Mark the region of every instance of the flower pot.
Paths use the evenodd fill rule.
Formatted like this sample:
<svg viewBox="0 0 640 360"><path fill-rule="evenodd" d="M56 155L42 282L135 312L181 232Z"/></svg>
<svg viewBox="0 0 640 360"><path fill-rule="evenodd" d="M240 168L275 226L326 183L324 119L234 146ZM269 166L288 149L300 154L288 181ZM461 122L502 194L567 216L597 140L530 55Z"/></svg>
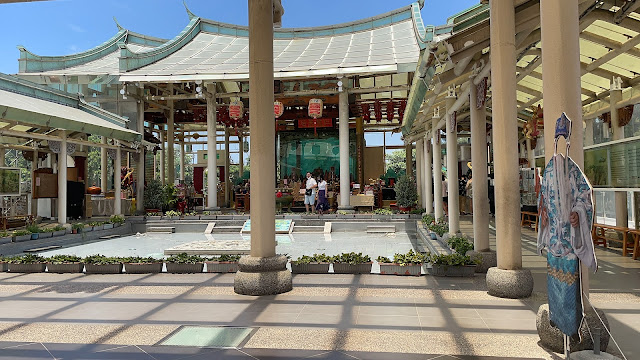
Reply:
<svg viewBox="0 0 640 360"><path fill-rule="evenodd" d="M33 233L31 234L30 235L30 239L33 240L37 240L39 237L39 233Z"/></svg>
<svg viewBox="0 0 640 360"><path fill-rule="evenodd" d="M474 276L475 273L476 265L451 266L445 265L439 265L433 264L431 269L429 269L429 274L435 276L465 277Z"/></svg>
<svg viewBox="0 0 640 360"><path fill-rule="evenodd" d="M385 275L394 275L417 276L421 275L422 264L414 264L402 266L397 264L389 263L380 263L380 274Z"/></svg>
<svg viewBox="0 0 640 360"><path fill-rule="evenodd" d="M72 229L72 234L77 234L78 233L78 229Z"/></svg>
<svg viewBox="0 0 640 360"><path fill-rule="evenodd" d="M59 264L47 263L47 271L50 273L82 273L84 268L84 263L67 263Z"/></svg>
<svg viewBox="0 0 640 360"><path fill-rule="evenodd" d="M168 273L200 273L203 271L204 263L187 264L177 263L166 263L166 269Z"/></svg>
<svg viewBox="0 0 640 360"><path fill-rule="evenodd" d="M107 224L103 224L103 229L112 229L114 226L114 224L109 223Z"/></svg>
<svg viewBox="0 0 640 360"><path fill-rule="evenodd" d="M57 230L59 231L54 231L53 234L54 237L66 235L66 230Z"/></svg>
<svg viewBox="0 0 640 360"><path fill-rule="evenodd" d="M318 274L322 273L326 274L329 270L329 263L315 263L301 264L297 264L291 263L292 273L297 274Z"/></svg>
<svg viewBox="0 0 640 360"><path fill-rule="evenodd" d="M8 271L16 273L33 273L44 272L46 267L46 263L36 263L20 264L16 264L8 263Z"/></svg>
<svg viewBox="0 0 640 360"><path fill-rule="evenodd" d="M40 239L49 238L53 237L53 232L44 232L37 235L39 235L38 238Z"/></svg>
<svg viewBox="0 0 640 360"><path fill-rule="evenodd" d="M12 241L14 242L18 242L27 241L32 239L32 234L25 234L27 235L14 236Z"/></svg>
<svg viewBox="0 0 640 360"><path fill-rule="evenodd" d="M352 265L347 263L333 263L333 267L334 273L347 274L369 274L371 271L372 264L370 261L369 263L365 263Z"/></svg>
<svg viewBox="0 0 640 360"><path fill-rule="evenodd" d="M104 265L88 264L85 265L85 269L87 274L120 274L123 268L123 264L108 264Z"/></svg>
<svg viewBox="0 0 640 360"><path fill-rule="evenodd" d="M238 271L238 262L220 262L209 261L205 262L207 267L206 272L211 273L234 273Z"/></svg>
<svg viewBox="0 0 640 360"><path fill-rule="evenodd" d="M93 226L88 226L84 228L83 227L82 232L92 232L93 230Z"/></svg>
<svg viewBox="0 0 640 360"><path fill-rule="evenodd" d="M0 272L6 272L8 269L8 263L4 262L0 262Z"/></svg>
<svg viewBox="0 0 640 360"><path fill-rule="evenodd" d="M125 273L132 274L141 274L154 273L158 273L162 272L163 262L157 263L125 263Z"/></svg>

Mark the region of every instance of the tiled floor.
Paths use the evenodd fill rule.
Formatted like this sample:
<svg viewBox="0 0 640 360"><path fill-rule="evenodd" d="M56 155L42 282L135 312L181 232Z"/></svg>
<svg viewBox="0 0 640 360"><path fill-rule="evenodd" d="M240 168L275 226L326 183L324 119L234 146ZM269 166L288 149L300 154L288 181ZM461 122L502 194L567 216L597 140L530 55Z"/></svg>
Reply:
<svg viewBox="0 0 640 360"><path fill-rule="evenodd" d="M523 236L523 264L533 271L536 282L534 295L528 299L516 300L497 299L487 295L483 275L467 278L405 277L374 275L295 275L293 292L276 296L252 297L236 295L233 291L233 274L148 275L0 274L0 359L253 359L295 359L308 357L322 359L556 359L556 355L540 347L535 325L535 315L539 306L546 301L545 259L536 255L533 233L525 229ZM614 252L597 250L601 270L591 277L591 299L595 305L605 310L614 336L629 359L640 358L640 345L637 340L640 327L640 262L625 258ZM183 325L204 326L242 326L258 328L253 336L238 349L206 349L156 345ZM463 222L463 231L469 231L471 222ZM610 343L609 351L616 353L615 347Z"/></svg>

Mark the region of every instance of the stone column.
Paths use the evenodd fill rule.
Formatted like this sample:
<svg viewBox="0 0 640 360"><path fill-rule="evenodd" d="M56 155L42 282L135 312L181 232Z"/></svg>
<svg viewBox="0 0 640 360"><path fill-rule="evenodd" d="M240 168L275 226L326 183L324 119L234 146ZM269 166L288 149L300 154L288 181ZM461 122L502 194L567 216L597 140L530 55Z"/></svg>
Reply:
<svg viewBox="0 0 640 360"><path fill-rule="evenodd" d="M349 113L348 94L346 90L348 81L344 80L343 91L339 93L339 139L340 161L340 210L354 210L350 205L350 194L349 143Z"/></svg>
<svg viewBox="0 0 640 360"><path fill-rule="evenodd" d="M244 137L241 133L238 139L239 139L239 177L242 178L244 171Z"/></svg>
<svg viewBox="0 0 640 360"><path fill-rule="evenodd" d="M208 196L207 205L207 209L216 211L220 208L217 203L217 138L216 134L217 106L215 96L216 88L215 84L207 84L207 95L206 99L207 105L207 166L208 170L207 191Z"/></svg>
<svg viewBox="0 0 640 360"><path fill-rule="evenodd" d="M532 149L532 144L531 139L527 138L525 142L526 152L527 157L530 169L531 168L535 168L535 155L533 147Z"/></svg>
<svg viewBox="0 0 640 360"><path fill-rule="evenodd" d="M224 181L225 185L224 187L225 191L225 206L229 207L231 199L232 198L230 193L232 188L230 182L230 148L229 150L230 143L230 134L228 128L225 131L225 177Z"/></svg>
<svg viewBox="0 0 640 360"><path fill-rule="evenodd" d="M139 214L144 214L144 198L145 176L145 151L146 149L144 145L141 145L139 149L137 168L137 173L136 200L136 209ZM144 140L144 104L143 100L139 100L138 107L138 130L142 135Z"/></svg>
<svg viewBox="0 0 640 360"><path fill-rule="evenodd" d="M179 165L180 167L179 176L179 180L184 183L185 177L185 144L183 139L180 143L180 161Z"/></svg>
<svg viewBox="0 0 640 360"><path fill-rule="evenodd" d="M166 183L166 174L165 163L167 151L166 150L167 148L165 140L165 136L164 125L162 125L162 129L160 131L160 138L162 150L160 150L160 159L159 163L160 169L160 178L163 185L167 184Z"/></svg>
<svg viewBox="0 0 640 360"><path fill-rule="evenodd" d="M413 145L410 143L405 145L405 152L406 154L405 158L406 168L406 172L407 176L413 176L413 155L412 157Z"/></svg>
<svg viewBox="0 0 640 360"><path fill-rule="evenodd" d="M118 141L115 142L117 147L116 152L116 156L114 162L114 186L115 190L114 197L114 215L118 215L122 214L121 205L121 163L122 159L121 148Z"/></svg>
<svg viewBox="0 0 640 360"><path fill-rule="evenodd" d="M175 184L175 153L174 146L175 136L174 115L175 117L174 100L168 100L169 111L169 115L167 123L167 150L166 154L167 158L167 172L168 170L167 182L170 184ZM168 84L169 94L173 96L173 84Z"/></svg>
<svg viewBox="0 0 640 360"><path fill-rule="evenodd" d="M32 175L38 169L39 157L38 159L39 153L37 146L38 146L36 142L36 147L33 152L33 159L31 169ZM32 197L31 204L30 214L34 216L37 216L37 207L38 199L36 199ZM84 180L88 182L88 179ZM33 197L33 192L32 195Z"/></svg>
<svg viewBox="0 0 640 360"><path fill-rule="evenodd" d="M493 267L488 270L486 281L489 294L494 296L512 298L529 297L533 289L533 280L530 270L522 270L519 173L518 153L514 149L518 142L516 83L515 13L514 0L490 0L490 24L491 67L497 71L491 71L493 124L492 128L495 177L495 186L497 267Z"/></svg>
<svg viewBox="0 0 640 360"><path fill-rule="evenodd" d="M622 90L615 81L611 83L610 96L611 125L613 132L613 140L620 140L624 139L624 127L620 126L618 112L616 105L622 99ZM615 202L616 226L624 227L628 227L627 193L623 191L615 191ZM619 184L613 183L612 186L619 186ZM573 141L572 146L573 148Z"/></svg>
<svg viewBox="0 0 640 360"><path fill-rule="evenodd" d="M424 201L424 197L423 188L424 190L423 181L424 183L423 176L423 166L424 146L424 142L422 139L418 139L415 146L416 148L416 175L415 180L417 185L418 201L418 205L421 206Z"/></svg>
<svg viewBox="0 0 640 360"><path fill-rule="evenodd" d="M423 181L424 187L424 201L423 206L427 214L433 214L433 197L432 188L433 180L431 150L431 142L429 138L425 136L424 141L424 151L423 160L424 172L423 170L424 177Z"/></svg>
<svg viewBox="0 0 640 360"><path fill-rule="evenodd" d="M454 119L455 114L449 112L456 100L455 92L446 97L446 103L447 110L446 121L446 138L447 160L448 197L449 231L452 235L460 231L459 220L459 203L458 180L458 162L457 129L457 125Z"/></svg>
<svg viewBox="0 0 640 360"><path fill-rule="evenodd" d="M432 120L432 144L433 164L434 198L434 209L435 219L441 219L444 215L442 191L442 180L441 145L439 133L440 130L437 128L438 118L434 117Z"/></svg>
<svg viewBox="0 0 640 360"><path fill-rule="evenodd" d="M106 193L108 185L107 179L108 169L108 163L107 148L101 146L100 150L101 154L101 168L100 175L101 173L100 184L102 193ZM102 144L106 144L108 139L104 136L102 136L101 141Z"/></svg>
<svg viewBox="0 0 640 360"><path fill-rule="evenodd" d="M251 247L250 256L243 256L239 262L239 270L235 275L234 288L235 293L247 295L268 295L286 292L292 289L291 272L285 267L288 261L285 255L276 256L275 227L275 131L273 111L274 96L273 91L273 0L249 0L249 90L251 122L250 126L252 163L251 168L251 227Z"/></svg>
<svg viewBox="0 0 640 360"><path fill-rule="evenodd" d="M61 226L67 223L67 144L66 133L64 130L60 132L61 142L60 151L58 154L58 193L58 222Z"/></svg>

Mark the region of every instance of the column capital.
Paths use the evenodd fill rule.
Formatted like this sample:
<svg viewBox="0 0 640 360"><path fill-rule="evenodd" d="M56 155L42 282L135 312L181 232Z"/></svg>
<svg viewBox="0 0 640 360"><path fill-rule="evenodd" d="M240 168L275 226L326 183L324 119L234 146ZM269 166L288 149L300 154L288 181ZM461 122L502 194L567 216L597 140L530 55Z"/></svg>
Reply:
<svg viewBox="0 0 640 360"><path fill-rule="evenodd" d="M612 79L610 86L610 90L613 91L617 91L615 90L621 91L622 89L622 81L621 77L615 77L615 75Z"/></svg>
<svg viewBox="0 0 640 360"><path fill-rule="evenodd" d="M457 98L456 91L454 86L449 86L447 90L447 94L446 98L448 99L453 98L453 99Z"/></svg>

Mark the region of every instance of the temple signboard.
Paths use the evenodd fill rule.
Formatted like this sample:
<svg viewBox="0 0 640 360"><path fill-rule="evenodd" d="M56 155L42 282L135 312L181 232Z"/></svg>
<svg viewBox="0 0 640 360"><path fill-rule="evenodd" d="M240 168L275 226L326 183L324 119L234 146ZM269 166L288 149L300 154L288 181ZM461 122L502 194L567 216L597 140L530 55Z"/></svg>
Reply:
<svg viewBox="0 0 640 360"><path fill-rule="evenodd" d="M315 99L310 99L308 109L308 114L310 118L316 119L322 117L323 106L323 102L321 99L313 98Z"/></svg>
<svg viewBox="0 0 640 360"><path fill-rule="evenodd" d="M279 101L275 101L274 104L274 114L275 118L278 118L283 115L284 111L284 107L283 103Z"/></svg>
<svg viewBox="0 0 640 360"><path fill-rule="evenodd" d="M238 120L242 118L244 114L243 107L243 103L240 101L234 101L229 104L229 109L228 107L229 113L229 117L234 120Z"/></svg>

